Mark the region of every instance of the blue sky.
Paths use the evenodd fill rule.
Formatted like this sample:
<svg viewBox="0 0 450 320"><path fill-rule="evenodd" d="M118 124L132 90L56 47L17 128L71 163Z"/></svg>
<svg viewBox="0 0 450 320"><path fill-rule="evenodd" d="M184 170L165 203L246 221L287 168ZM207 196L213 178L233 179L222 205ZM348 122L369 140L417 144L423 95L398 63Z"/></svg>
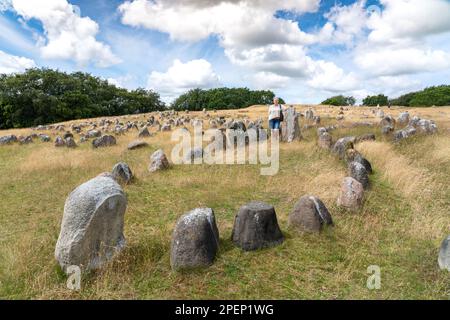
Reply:
<svg viewBox="0 0 450 320"><path fill-rule="evenodd" d="M232 0L224 1L202 0L100 0L96 1L76 0L0 0L0 73L20 72L33 66L56 68L67 72L83 70L130 89L140 87L155 89L167 103L185 91L197 87L203 88L244 86L254 89L271 89L290 103L318 103L326 97L337 94L353 95L359 99L369 94L383 93L393 96L432 85L449 83L450 75L450 0L343 0L339 1L315 0Z"/></svg>

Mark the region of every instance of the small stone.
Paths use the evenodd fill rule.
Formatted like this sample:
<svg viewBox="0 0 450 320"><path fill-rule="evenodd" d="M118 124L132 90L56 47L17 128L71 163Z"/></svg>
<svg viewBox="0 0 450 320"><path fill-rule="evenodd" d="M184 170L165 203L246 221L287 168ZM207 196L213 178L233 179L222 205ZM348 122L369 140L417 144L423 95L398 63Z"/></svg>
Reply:
<svg viewBox="0 0 450 320"><path fill-rule="evenodd" d="M288 220L290 226L300 231L313 232L317 232L321 230L324 225L331 225L333 224L331 216L329 212L323 202L319 198L310 195L306 195L301 197L295 205L293 210L290 214Z"/></svg>
<svg viewBox="0 0 450 320"><path fill-rule="evenodd" d="M444 239L441 245L439 254L438 259L438 263L441 270L445 270L450 271L450 235L445 239Z"/></svg>
<svg viewBox="0 0 450 320"><path fill-rule="evenodd" d="M146 147L150 145L147 142L143 141L136 140L138 141L134 141L128 144L127 149L130 150L134 150L140 148Z"/></svg>
<svg viewBox="0 0 450 320"><path fill-rule="evenodd" d="M364 189L367 189L369 186L369 180L368 173L365 167L360 163L355 161L348 163L348 174L353 178L362 184Z"/></svg>
<svg viewBox="0 0 450 320"><path fill-rule="evenodd" d="M110 135L104 135L99 138L94 139L92 142L92 144L94 148L105 147L116 145L116 140L114 136Z"/></svg>

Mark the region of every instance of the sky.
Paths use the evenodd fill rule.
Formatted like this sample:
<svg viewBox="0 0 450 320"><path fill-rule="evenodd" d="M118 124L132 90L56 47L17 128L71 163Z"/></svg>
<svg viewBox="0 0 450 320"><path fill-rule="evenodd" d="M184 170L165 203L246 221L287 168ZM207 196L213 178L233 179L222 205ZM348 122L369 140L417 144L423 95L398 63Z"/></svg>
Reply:
<svg viewBox="0 0 450 320"><path fill-rule="evenodd" d="M450 0L237 0L32 0L0 0L0 73L16 73L34 67L47 67L67 72L84 71L107 80L115 85L129 89L144 88L157 91L165 102L170 102L181 94L192 88L245 87L252 89L270 89L289 103L319 103L326 98L337 94L352 95L359 101L367 95L382 93L392 97L433 85L450 84Z"/></svg>

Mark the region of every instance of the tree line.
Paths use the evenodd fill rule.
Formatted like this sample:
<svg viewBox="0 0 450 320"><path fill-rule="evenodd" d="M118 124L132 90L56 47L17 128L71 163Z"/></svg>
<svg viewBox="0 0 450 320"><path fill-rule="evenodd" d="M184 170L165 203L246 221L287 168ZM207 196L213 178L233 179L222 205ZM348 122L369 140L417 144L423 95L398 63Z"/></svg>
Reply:
<svg viewBox="0 0 450 320"><path fill-rule="evenodd" d="M247 88L217 88L206 90L198 89L192 89L178 97L171 105L172 108L176 110L188 110L199 111L204 109L208 110L235 109L245 108L253 105L272 104L275 95L272 91L266 90L261 90L253 91ZM284 104L284 101L281 97L279 103Z"/></svg>
<svg viewBox="0 0 450 320"><path fill-rule="evenodd" d="M367 106L375 106L379 105L382 106L391 105L395 106L418 107L443 106L450 106L450 85L441 85L439 86L432 86L420 91L407 93L397 98L391 99L387 96L383 94L368 96L362 100L362 105ZM325 100L320 104L327 105L342 106L355 105L356 99L351 96L347 97L342 95L338 95Z"/></svg>
<svg viewBox="0 0 450 320"><path fill-rule="evenodd" d="M41 68L34 68L22 73L0 75L0 129L28 127L71 120L107 116L115 116L164 110L168 107L178 110L229 109L238 109L257 104L271 104L275 93L271 91L253 91L246 88L221 88L206 90L197 89L191 90L177 98L170 106L166 106L157 92L140 88L135 90L129 90L117 87L106 80L81 72L67 73L56 70ZM281 98L279 103L285 103Z"/></svg>

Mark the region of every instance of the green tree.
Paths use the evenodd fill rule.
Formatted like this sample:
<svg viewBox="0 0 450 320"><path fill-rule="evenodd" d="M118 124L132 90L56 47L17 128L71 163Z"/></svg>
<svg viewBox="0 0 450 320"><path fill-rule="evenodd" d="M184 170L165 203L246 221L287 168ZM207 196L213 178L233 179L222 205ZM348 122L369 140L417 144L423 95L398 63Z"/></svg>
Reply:
<svg viewBox="0 0 450 320"><path fill-rule="evenodd" d="M370 106L376 106L378 105L383 106L388 105L389 102L388 97L382 94L378 94L380 95L372 96L367 96L363 101L363 105Z"/></svg>
<svg viewBox="0 0 450 320"><path fill-rule="evenodd" d="M14 128L35 126L41 124L51 123L84 118L121 115L139 112L147 112L161 110L165 107L158 94L150 90L140 89L129 91L122 88L118 88L104 80L86 73L78 72L69 74L56 70L44 69L29 69L24 73L8 75L0 75L0 128Z"/></svg>
<svg viewBox="0 0 450 320"><path fill-rule="evenodd" d="M356 103L356 99L352 96L346 97L342 95L337 95L339 96L334 96L327 99L322 102L321 104L325 105L344 106L353 105Z"/></svg>

